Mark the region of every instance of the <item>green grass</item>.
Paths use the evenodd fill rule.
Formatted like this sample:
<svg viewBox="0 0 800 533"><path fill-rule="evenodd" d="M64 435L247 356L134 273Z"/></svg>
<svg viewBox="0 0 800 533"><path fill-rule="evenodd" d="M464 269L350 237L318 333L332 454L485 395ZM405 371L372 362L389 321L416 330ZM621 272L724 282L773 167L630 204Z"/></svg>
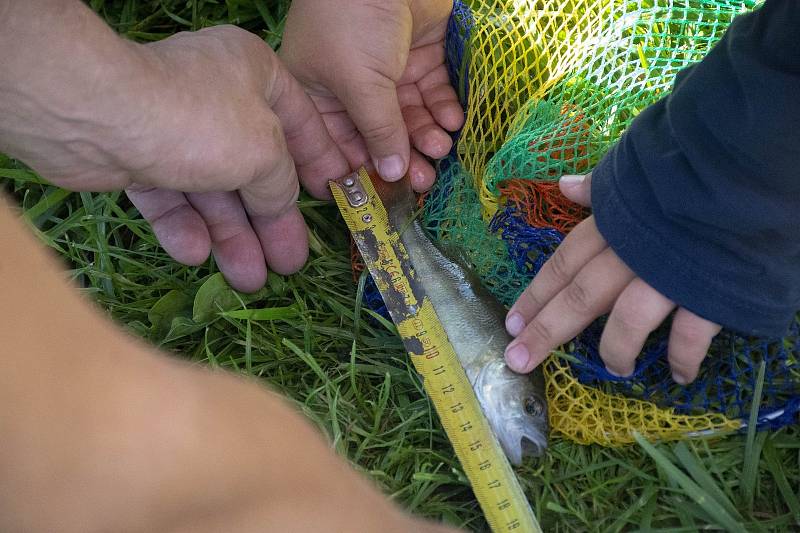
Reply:
<svg viewBox="0 0 800 533"><path fill-rule="evenodd" d="M62 257L70 275L119 323L136 335L192 361L254 375L294 399L305 414L326 433L332 445L409 511L479 531L487 527L431 407L391 325L380 321L360 304L359 287L351 278L347 232L334 206L303 198L300 206L313 232L311 260L299 275L287 277L272 275L266 288L254 296L237 295L222 284L212 261L197 269L177 265L160 249L151 232L122 194L70 194L48 185L19 163L0 156L0 184L17 198L42 240ZM554 439L546 458L528 461L518 472L538 518L546 531L691 531L708 526L752 531L797 529L800 517L800 432L796 426L778 431L669 445L642 444L613 450ZM141 40L162 38L176 31L235 21L277 46L288 1L178 1L92 0L90 4L125 35Z"/></svg>

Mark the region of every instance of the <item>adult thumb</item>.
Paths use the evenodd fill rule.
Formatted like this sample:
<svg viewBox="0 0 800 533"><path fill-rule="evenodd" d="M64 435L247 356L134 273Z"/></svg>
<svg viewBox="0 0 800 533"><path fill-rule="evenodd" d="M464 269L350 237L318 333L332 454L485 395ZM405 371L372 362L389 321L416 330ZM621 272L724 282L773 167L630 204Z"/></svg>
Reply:
<svg viewBox="0 0 800 533"><path fill-rule="evenodd" d="M592 175L591 173L584 175L563 175L559 181L559 186L562 193L570 200L587 207L591 206L591 183Z"/></svg>
<svg viewBox="0 0 800 533"><path fill-rule="evenodd" d="M370 82L360 83L356 88L350 89L342 100L352 121L363 137L374 165L381 177L388 181L397 181L406 174L410 156L410 145L407 131L398 99L395 81L376 73Z"/></svg>

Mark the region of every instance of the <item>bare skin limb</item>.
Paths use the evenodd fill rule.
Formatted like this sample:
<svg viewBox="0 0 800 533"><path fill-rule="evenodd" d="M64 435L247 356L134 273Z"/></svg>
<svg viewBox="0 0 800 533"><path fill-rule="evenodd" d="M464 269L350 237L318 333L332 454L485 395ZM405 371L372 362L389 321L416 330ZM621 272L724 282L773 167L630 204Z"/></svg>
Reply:
<svg viewBox="0 0 800 533"><path fill-rule="evenodd" d="M252 382L224 372L211 372L161 355L118 330L64 281L52 258L13 215L7 200L0 198L0 239L5 249L0 261L0 336L3 340L3 370L0 374L0 431L4 437L0 453L0 531L373 531L442 533L452 530L410 519L381 496L379 492L338 458L315 430L279 396ZM42 334L42 309L46 306L47 334Z"/></svg>
<svg viewBox="0 0 800 533"><path fill-rule="evenodd" d="M0 279L3 370L0 379L0 531L371 531L443 533L449 529L408 518L336 456L316 431L276 395L251 382L226 374L191 367L154 352L116 329L64 282L57 268L0 197ZM187 263L201 263L212 248L232 284L247 291L263 284L267 266L281 273L298 269L307 255L305 227L295 203L300 180L311 192L322 185L307 178L306 170L325 167L341 174L348 168L310 100L262 41L235 27L222 27L177 36L151 46L137 45L120 39L79 0L0 0L0 49L13 52L0 55L0 150L23 160L52 182L74 190L109 190L127 187L171 255Z"/></svg>

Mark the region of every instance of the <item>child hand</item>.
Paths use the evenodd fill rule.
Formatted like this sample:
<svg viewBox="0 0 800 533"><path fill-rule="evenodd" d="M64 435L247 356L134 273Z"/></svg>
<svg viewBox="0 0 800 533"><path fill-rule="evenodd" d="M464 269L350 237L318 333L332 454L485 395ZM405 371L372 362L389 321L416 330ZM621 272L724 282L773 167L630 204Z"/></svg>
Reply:
<svg viewBox="0 0 800 533"><path fill-rule="evenodd" d="M668 343L668 358L676 383L686 384L694 380L713 338L722 329L719 325L709 321L676 304L655 290L628 268L607 244L598 230L592 216L581 223L570 233L509 311L506 320L506 326L510 334L517 338L506 349L506 359L509 367L518 372L527 373L541 363L553 349L573 338L598 317L611 311L600 341L600 355L610 373L620 376L629 376L634 371L635 362L649 334L659 326L676 307ZM584 176L565 176L560 183L561 190L569 199L587 206L591 204L591 174Z"/></svg>

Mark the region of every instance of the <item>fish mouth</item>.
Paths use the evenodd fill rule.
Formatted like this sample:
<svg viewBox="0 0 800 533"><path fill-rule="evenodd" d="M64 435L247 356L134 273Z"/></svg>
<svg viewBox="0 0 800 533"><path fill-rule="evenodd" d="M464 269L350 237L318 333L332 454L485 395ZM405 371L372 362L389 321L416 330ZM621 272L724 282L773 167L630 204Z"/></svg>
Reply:
<svg viewBox="0 0 800 533"><path fill-rule="evenodd" d="M547 448L547 442L537 441L525 435L523 435L520 440L521 456L531 456L538 457L542 456Z"/></svg>
<svg viewBox="0 0 800 533"><path fill-rule="evenodd" d="M517 466L521 465L524 457L528 456L539 457L543 455L546 450L548 445L546 437L539 432L536 428L531 428L527 431L519 435L503 445L504 450L511 463Z"/></svg>

